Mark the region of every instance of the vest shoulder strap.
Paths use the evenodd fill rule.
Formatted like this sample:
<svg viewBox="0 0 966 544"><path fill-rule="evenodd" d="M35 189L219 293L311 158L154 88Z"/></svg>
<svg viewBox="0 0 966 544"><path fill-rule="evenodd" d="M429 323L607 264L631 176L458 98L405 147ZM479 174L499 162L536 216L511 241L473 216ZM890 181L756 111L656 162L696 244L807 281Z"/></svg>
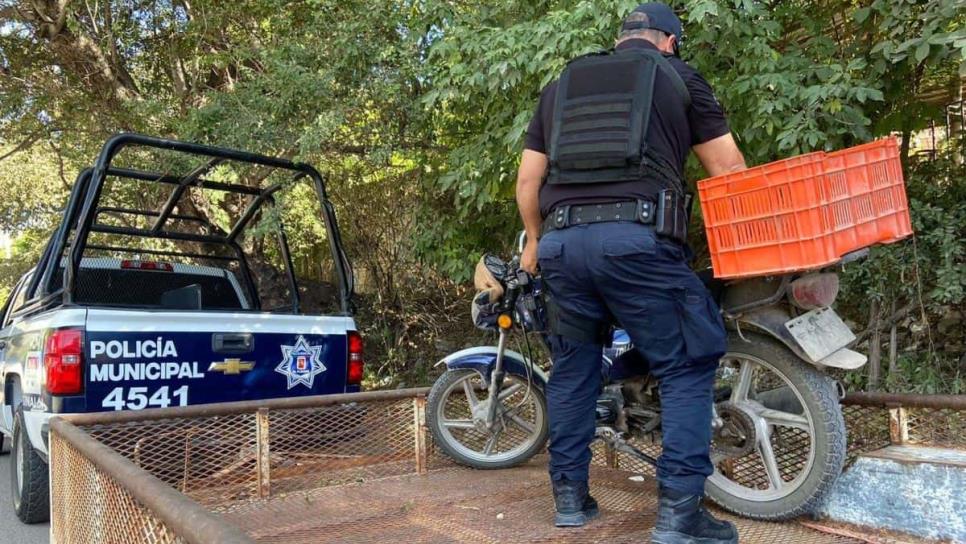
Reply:
<svg viewBox="0 0 966 544"><path fill-rule="evenodd" d="M595 57L605 56L610 55L614 53L614 49L601 49L587 53L578 56L571 59L567 62L568 65L586 58Z"/></svg>
<svg viewBox="0 0 966 544"><path fill-rule="evenodd" d="M674 88L684 102L686 109L690 109L691 105L691 97L685 82L678 72L671 64L666 54L656 50L637 48L631 48L616 52L620 54L626 53L631 54L638 54L650 57L657 63L658 69L666 75Z"/></svg>

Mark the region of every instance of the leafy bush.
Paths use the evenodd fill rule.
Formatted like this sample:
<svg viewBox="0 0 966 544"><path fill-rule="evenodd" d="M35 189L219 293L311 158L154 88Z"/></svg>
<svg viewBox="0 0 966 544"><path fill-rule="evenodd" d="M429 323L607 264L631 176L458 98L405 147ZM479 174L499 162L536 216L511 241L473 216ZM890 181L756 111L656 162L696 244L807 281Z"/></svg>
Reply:
<svg viewBox="0 0 966 544"><path fill-rule="evenodd" d="M876 315L885 320L882 342L888 342L890 325L895 322L898 342L895 368L886 377L887 389L958 393L963 391L966 379L966 252L966 167L956 162L952 152L933 160L918 163L908 168L907 187L915 237L901 242L872 248L868 259L847 266L843 278L843 293L838 307L862 330ZM847 376L848 383L854 387L877 386L869 383L869 369ZM872 345L867 343L865 351L872 351Z"/></svg>

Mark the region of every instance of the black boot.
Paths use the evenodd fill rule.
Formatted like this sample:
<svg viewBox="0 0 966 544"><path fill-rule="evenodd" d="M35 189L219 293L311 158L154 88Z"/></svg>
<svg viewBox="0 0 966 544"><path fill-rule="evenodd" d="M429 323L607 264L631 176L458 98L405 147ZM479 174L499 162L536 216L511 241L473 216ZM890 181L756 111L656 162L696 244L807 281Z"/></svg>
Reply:
<svg viewBox="0 0 966 544"><path fill-rule="evenodd" d="M557 527L579 527L599 515L599 509L596 500L589 495L588 481L552 480L553 490L556 512L554 521Z"/></svg>
<svg viewBox="0 0 966 544"><path fill-rule="evenodd" d="M663 487L660 491L660 498L656 524L652 535L651 544L738 544L738 531L732 523L714 518L701 504L702 495L693 495Z"/></svg>

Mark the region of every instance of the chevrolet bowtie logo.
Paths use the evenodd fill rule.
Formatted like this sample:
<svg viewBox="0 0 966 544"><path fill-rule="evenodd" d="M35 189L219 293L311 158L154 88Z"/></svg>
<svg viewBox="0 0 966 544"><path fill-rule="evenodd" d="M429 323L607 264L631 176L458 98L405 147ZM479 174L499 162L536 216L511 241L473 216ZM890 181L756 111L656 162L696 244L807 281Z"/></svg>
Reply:
<svg viewBox="0 0 966 544"><path fill-rule="evenodd" d="M241 361L240 359L228 358L221 362L212 362L208 368L208 371L217 371L222 372L227 375L237 375L242 372L252 370L254 366L254 363L249 361Z"/></svg>

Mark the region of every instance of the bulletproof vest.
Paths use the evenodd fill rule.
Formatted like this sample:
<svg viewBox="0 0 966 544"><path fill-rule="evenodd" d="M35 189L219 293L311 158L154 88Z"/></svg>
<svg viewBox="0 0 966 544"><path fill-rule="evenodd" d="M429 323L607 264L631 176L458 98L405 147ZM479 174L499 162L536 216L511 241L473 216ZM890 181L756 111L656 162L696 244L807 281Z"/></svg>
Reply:
<svg viewBox="0 0 966 544"><path fill-rule="evenodd" d="M553 122L549 147L549 169L547 184L566 184L611 183L640 180L649 174L670 183L669 187L683 190L683 181L665 157L660 157L647 149L645 139L651 112L655 78L658 70L667 75L686 106L690 107L690 96L683 80L658 50L632 48L618 51L606 51L577 58L569 63L560 78L553 111Z"/></svg>

